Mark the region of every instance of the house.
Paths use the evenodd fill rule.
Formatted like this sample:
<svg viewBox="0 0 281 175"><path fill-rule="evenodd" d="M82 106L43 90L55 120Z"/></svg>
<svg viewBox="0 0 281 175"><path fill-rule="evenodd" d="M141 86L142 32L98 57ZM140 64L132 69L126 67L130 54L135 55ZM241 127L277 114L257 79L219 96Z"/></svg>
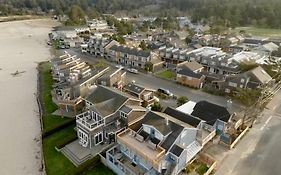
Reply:
<svg viewBox="0 0 281 175"><path fill-rule="evenodd" d="M140 106L141 100L133 97L121 92L108 87L102 86L96 86L91 94L90 94L84 99L88 110L87 111L76 116L77 130L79 142L83 147L88 147L90 148L103 142L108 143L115 140L116 134L126 127L137 121L141 117L145 114L146 110Z"/></svg>
<svg viewBox="0 0 281 175"><path fill-rule="evenodd" d="M92 30L104 30L109 29L109 27L106 21L105 20L101 20L93 19L94 20L90 20L86 21L87 24L91 31Z"/></svg>
<svg viewBox="0 0 281 175"><path fill-rule="evenodd" d="M176 65L185 61L187 61L187 53L193 50L193 48L189 48L181 49L183 48L169 47L163 46L159 48L159 52L161 59L167 63Z"/></svg>
<svg viewBox="0 0 281 175"><path fill-rule="evenodd" d="M125 46L113 45L113 46L109 48L109 52L107 56L107 60L108 58L109 60L125 66L132 67L136 68L143 69L145 68L145 64L148 62L154 63L154 62L159 59L153 55L150 51L142 50L138 48L132 48Z"/></svg>
<svg viewBox="0 0 281 175"><path fill-rule="evenodd" d="M180 84L195 88L202 88L205 77L205 76L201 74L204 68L203 66L195 61L190 61L192 62L184 62L178 65L177 69L176 82Z"/></svg>
<svg viewBox="0 0 281 175"><path fill-rule="evenodd" d="M204 122L197 118L188 115L171 108L165 112L169 113L169 114L157 112L148 112L143 118L127 129L117 135L117 145L113 147L106 152L106 159L105 164L115 172L120 175L132 175L145 174L149 175L160 174L175 175L181 172L186 166L200 151L206 143L214 137L215 131L212 127L208 127Z"/></svg>
<svg viewBox="0 0 281 175"><path fill-rule="evenodd" d="M87 52L96 56L106 57L109 48L114 45L118 45L118 43L117 41L108 39L104 37L95 36L91 36L89 41L88 44L88 48Z"/></svg>
<svg viewBox="0 0 281 175"><path fill-rule="evenodd" d="M212 82L216 85L216 87L219 89L224 92L229 93L234 92L239 88L247 88L254 89L258 88L262 85L270 83L272 80L272 78L262 67L258 66L258 67L243 73L231 76L229 76L222 80Z"/></svg>
<svg viewBox="0 0 281 175"><path fill-rule="evenodd" d="M196 49L191 51L186 54L187 59L185 60L190 61L196 61L204 66L205 71L209 73L210 74L214 74L227 75L236 74L240 72L239 67L239 65L231 60L229 55L222 51L221 48L211 47L201 47L203 48Z"/></svg>
<svg viewBox="0 0 281 175"><path fill-rule="evenodd" d="M249 52L244 51L237 53L233 55L230 59L232 61L238 63L243 63L241 62L248 63L254 63L258 62L262 59L263 59L258 53L254 52Z"/></svg>
<svg viewBox="0 0 281 175"><path fill-rule="evenodd" d="M269 54L267 55L271 55L271 53L278 50L279 48L280 47L276 44L272 42L268 42L270 43L263 44L259 49L267 53Z"/></svg>
<svg viewBox="0 0 281 175"><path fill-rule="evenodd" d="M123 91L124 91L142 100L143 100L142 105L142 106L146 106L144 107L151 105L155 102L154 94L155 92L154 90L143 87L134 83L129 83L123 87Z"/></svg>
<svg viewBox="0 0 281 175"><path fill-rule="evenodd" d="M53 65L53 74L54 80L58 81L53 85L53 89L52 93L54 102L59 106L63 116L63 111L70 112L72 108L76 114L77 108L82 108L81 104L83 100L81 99L89 93L97 78L104 74L108 68L102 69L93 69L86 63L81 61L77 61L76 57L72 56L67 53L58 58L52 61Z"/></svg>
<svg viewBox="0 0 281 175"><path fill-rule="evenodd" d="M189 101L176 109L184 113L191 115L200 119L206 122L206 124L215 128L218 132L223 133L225 132L226 126L229 121L230 121L232 114L228 111L226 107L221 106L211 103L207 101L200 101L196 103L191 101Z"/></svg>
<svg viewBox="0 0 281 175"><path fill-rule="evenodd" d="M120 68L116 68L110 67L107 71L106 73L105 73L97 79L98 84L105 86L114 87L120 89L122 89L125 84L126 78L126 72L124 71Z"/></svg>
<svg viewBox="0 0 281 175"><path fill-rule="evenodd" d="M78 37L77 33L73 27L64 27L60 26L58 27L54 27L54 28L50 35L52 40L57 39L71 39L76 38Z"/></svg>

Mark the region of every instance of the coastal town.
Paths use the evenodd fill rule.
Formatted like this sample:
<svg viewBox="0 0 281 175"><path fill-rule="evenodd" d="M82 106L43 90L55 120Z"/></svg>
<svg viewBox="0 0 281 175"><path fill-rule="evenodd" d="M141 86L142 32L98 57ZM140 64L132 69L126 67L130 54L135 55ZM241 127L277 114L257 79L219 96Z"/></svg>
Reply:
<svg viewBox="0 0 281 175"><path fill-rule="evenodd" d="M280 156L280 127L281 105L280 101L281 75L281 38L267 35L256 35L242 29L236 30L230 27L221 31L206 23L195 23L189 16L178 16L171 20L167 17L159 17L139 15L132 16L128 15L100 14L94 17L85 15L76 20L85 22L81 25L73 25L75 17L68 15L54 15L37 19L10 21L5 16L0 24L0 44L2 53L0 68L1 87L0 91L3 98L3 121L0 125L3 131L1 152L0 174L79 175L202 175L278 174L278 163ZM10 132L13 124L16 129Z"/></svg>
<svg viewBox="0 0 281 175"><path fill-rule="evenodd" d="M169 32L153 30L143 33L135 33L124 36L125 43L110 38L115 34L116 29L108 24L106 20L87 21L88 26L68 28L62 27L57 27L49 34L50 44L54 44L57 49L57 55L50 61L52 77L54 82L51 93L53 102L59 107L51 114L75 120L75 135L55 148L78 168L88 161L99 159L101 163L117 174L182 174L199 173L207 174L215 172L219 169L220 165L215 149L226 152L233 149L250 129L255 122L265 106L279 90L278 75L272 74L273 70L267 72L273 60L280 59L271 55L279 50L280 41L267 38L250 37L243 34L214 35L204 34L195 28L189 44L175 32ZM171 85L184 89L183 93L177 91ZM147 19L127 19L134 20L140 23ZM143 81L147 76L153 81L147 82ZM179 22L185 19L181 17Z"/></svg>

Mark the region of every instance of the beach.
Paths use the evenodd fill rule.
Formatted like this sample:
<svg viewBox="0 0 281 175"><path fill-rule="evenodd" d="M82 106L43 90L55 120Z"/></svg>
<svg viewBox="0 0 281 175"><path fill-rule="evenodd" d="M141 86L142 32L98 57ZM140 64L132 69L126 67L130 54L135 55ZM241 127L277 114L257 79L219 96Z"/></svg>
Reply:
<svg viewBox="0 0 281 175"><path fill-rule="evenodd" d="M36 69L38 62L48 60L51 58L49 46L46 44L48 36L52 26L59 24L49 19L38 19L34 20L17 21L0 23L0 95L1 99L0 106L0 154L0 175L29 175L45 174L41 170L41 141L40 137L41 133L40 119L35 95L37 91L37 71ZM20 74L12 74L16 72Z"/></svg>

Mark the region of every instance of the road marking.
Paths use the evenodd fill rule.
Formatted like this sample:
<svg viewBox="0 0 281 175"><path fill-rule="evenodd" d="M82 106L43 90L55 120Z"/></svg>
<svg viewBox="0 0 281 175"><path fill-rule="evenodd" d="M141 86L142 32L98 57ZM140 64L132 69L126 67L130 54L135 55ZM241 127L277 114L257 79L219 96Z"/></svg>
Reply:
<svg viewBox="0 0 281 175"><path fill-rule="evenodd" d="M266 121L264 125L259 129L262 130L263 130L269 122L271 120L272 116L270 116Z"/></svg>

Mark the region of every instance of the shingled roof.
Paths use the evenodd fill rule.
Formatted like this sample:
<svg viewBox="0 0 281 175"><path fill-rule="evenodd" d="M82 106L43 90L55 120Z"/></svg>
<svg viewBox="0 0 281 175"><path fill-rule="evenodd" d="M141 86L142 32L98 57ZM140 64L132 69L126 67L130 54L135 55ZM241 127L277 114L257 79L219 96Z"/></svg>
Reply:
<svg viewBox="0 0 281 175"><path fill-rule="evenodd" d="M229 112L226 108L206 101L201 101L197 103L196 104L193 109L193 112L190 114L192 115L199 118L203 120L207 123L211 125L215 125L214 124L218 119L223 121L227 123L230 117L231 116Z"/></svg>
<svg viewBox="0 0 281 175"><path fill-rule="evenodd" d="M86 97L86 100L92 103L91 109L96 111L98 113L103 116L107 116L117 111L129 98L121 94L111 90L108 88L101 86L97 86L91 94Z"/></svg>
<svg viewBox="0 0 281 175"><path fill-rule="evenodd" d="M188 114L182 112L178 110L174 109L170 107L167 107L164 112L165 113L179 120L192 126L196 128L200 123L201 121L200 119Z"/></svg>

